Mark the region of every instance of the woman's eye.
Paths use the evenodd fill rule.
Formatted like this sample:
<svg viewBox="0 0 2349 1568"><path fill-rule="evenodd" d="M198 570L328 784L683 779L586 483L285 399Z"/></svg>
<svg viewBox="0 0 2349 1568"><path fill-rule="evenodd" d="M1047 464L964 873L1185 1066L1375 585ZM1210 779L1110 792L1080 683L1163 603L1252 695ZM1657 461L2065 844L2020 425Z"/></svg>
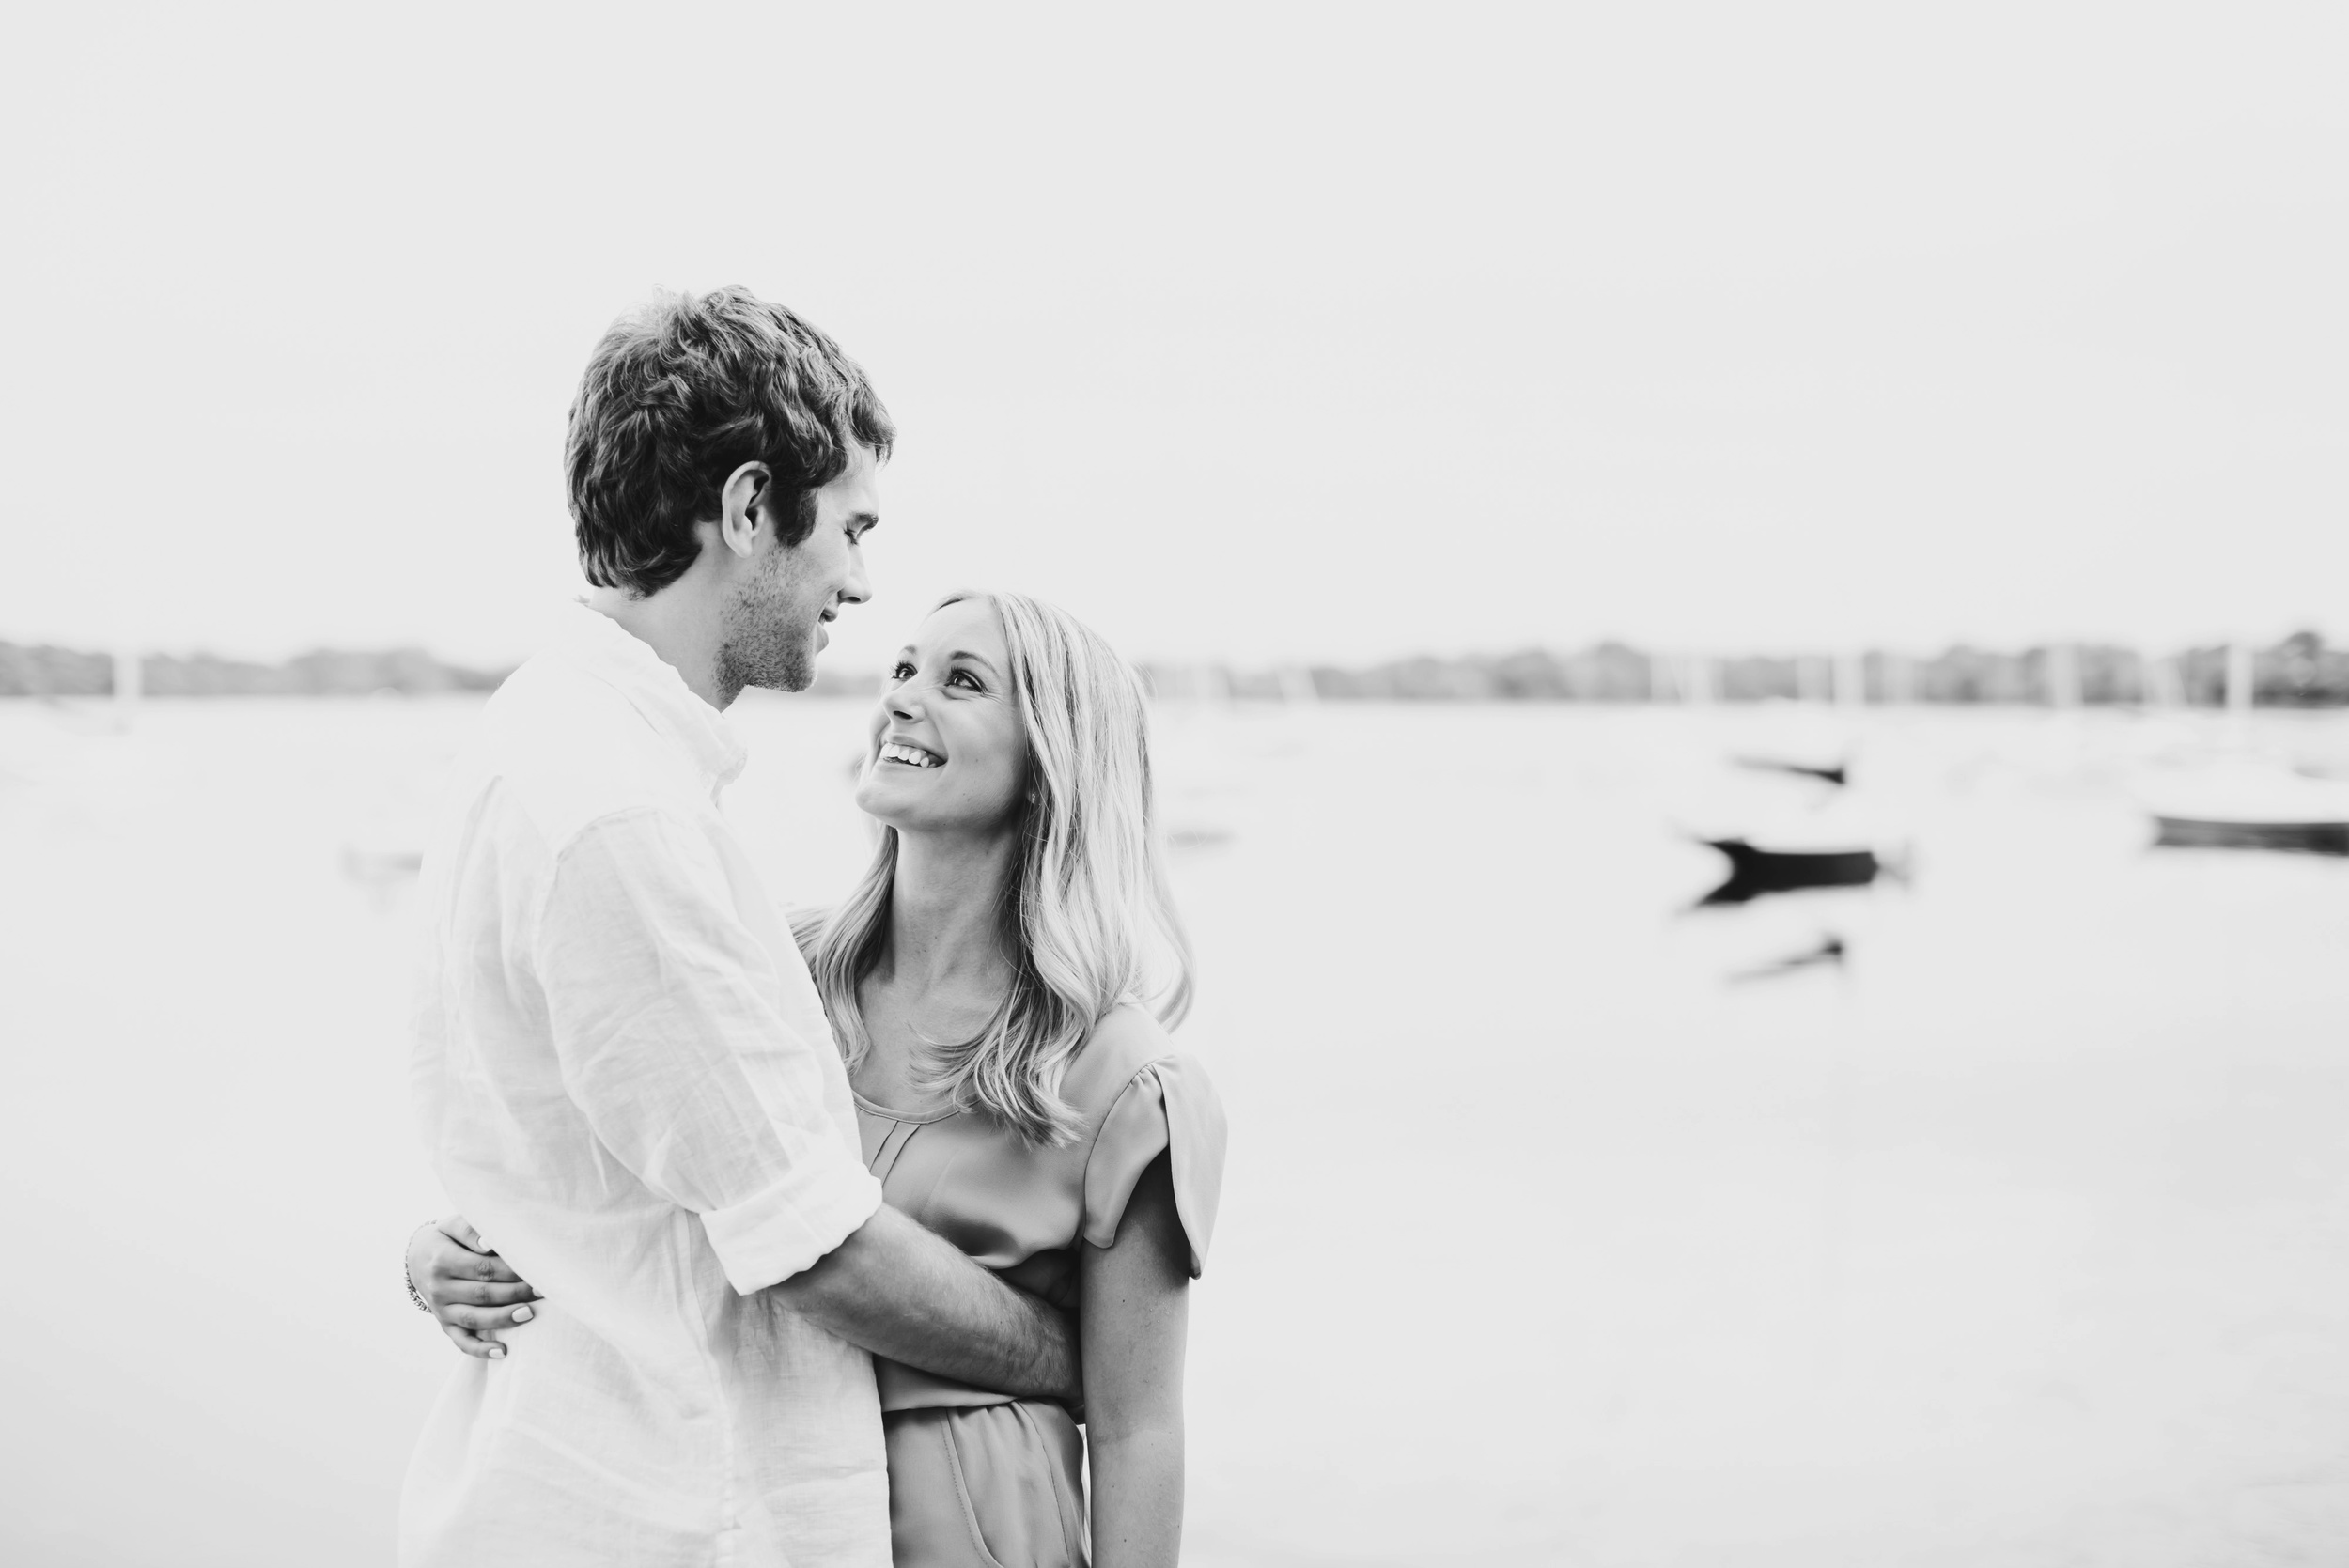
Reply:
<svg viewBox="0 0 2349 1568"><path fill-rule="evenodd" d="M977 678L967 671L957 671L950 679L966 683L968 689L976 691L983 691L984 688Z"/></svg>
<svg viewBox="0 0 2349 1568"><path fill-rule="evenodd" d="M894 682L902 682L910 677L915 672L910 662L900 660L892 666L889 672L890 679Z"/></svg>

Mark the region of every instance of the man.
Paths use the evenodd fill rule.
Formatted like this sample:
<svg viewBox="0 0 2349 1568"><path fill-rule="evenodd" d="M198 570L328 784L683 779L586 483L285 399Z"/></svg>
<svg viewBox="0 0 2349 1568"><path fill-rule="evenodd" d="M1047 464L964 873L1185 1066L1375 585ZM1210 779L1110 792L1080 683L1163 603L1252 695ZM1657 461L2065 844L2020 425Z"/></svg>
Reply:
<svg viewBox="0 0 2349 1568"><path fill-rule="evenodd" d="M530 1334L461 1364L419 1439L401 1502L403 1563L886 1564L890 1559L883 1442L868 1351L990 1388L1067 1397L1078 1390L1070 1340L1060 1318L889 1208L861 1161L848 1081L804 965L715 804L745 759L721 714L747 685L802 691L838 609L869 597L860 543L879 517L875 476L894 434L865 377L831 340L786 310L734 288L660 300L612 328L595 351L570 415L567 469L581 560L595 591L555 644L522 666L488 705L427 858L413 1084L427 1144L451 1198L542 1295Z"/></svg>

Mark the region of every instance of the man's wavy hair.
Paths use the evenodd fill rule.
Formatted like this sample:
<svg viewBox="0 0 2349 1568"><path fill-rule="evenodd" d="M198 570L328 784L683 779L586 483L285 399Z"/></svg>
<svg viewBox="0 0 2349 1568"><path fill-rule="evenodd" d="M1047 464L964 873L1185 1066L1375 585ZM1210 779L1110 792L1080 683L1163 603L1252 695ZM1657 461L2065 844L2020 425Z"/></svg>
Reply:
<svg viewBox="0 0 2349 1568"><path fill-rule="evenodd" d="M614 323L597 345L569 413L567 442L568 497L583 569L590 582L646 597L677 581L700 553L694 524L718 518L723 483L743 462L763 461L772 469L777 500L792 503L780 543L793 547L805 541L816 520L814 492L844 473L854 445L887 458L895 429L863 372L830 337L781 305L760 300L739 286L699 294L664 292Z"/></svg>

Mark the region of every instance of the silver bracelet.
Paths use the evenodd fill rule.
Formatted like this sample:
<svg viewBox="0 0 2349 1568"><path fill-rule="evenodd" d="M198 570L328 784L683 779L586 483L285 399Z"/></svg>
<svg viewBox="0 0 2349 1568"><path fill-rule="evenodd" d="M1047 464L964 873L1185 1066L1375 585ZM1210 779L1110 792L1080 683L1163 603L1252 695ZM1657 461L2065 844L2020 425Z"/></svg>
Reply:
<svg viewBox="0 0 2349 1568"><path fill-rule="evenodd" d="M404 1249L403 1255L403 1278L409 1298L418 1311L431 1314L432 1309L417 1290L407 1263ZM428 1220L420 1229L434 1225L436 1221ZM412 1240L414 1232L411 1231Z"/></svg>

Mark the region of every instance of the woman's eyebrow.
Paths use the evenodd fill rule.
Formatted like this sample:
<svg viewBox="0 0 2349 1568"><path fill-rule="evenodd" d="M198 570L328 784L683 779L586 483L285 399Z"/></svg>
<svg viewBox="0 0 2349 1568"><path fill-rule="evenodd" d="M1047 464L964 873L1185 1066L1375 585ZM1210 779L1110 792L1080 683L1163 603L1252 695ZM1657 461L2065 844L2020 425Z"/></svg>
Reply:
<svg viewBox="0 0 2349 1568"><path fill-rule="evenodd" d="M950 660L965 660L981 666L991 675L998 673L992 663L984 656L966 650L956 650L948 656Z"/></svg>

